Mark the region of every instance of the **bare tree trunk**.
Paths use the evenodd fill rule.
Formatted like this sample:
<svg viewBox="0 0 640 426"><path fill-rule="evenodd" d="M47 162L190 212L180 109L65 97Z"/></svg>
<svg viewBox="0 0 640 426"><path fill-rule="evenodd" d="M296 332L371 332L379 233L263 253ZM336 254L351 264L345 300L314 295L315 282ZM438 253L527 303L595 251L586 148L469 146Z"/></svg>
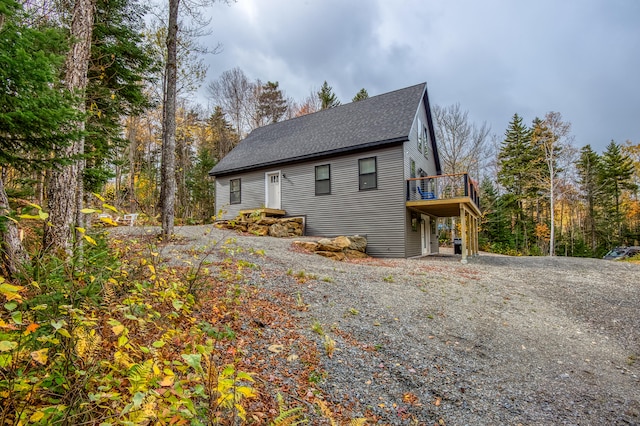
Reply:
<svg viewBox="0 0 640 426"><path fill-rule="evenodd" d="M176 191L175 168L176 124L176 104L177 90L176 86L177 72L177 41L179 0L169 0L169 15L167 39L166 88L164 99L162 159L161 205L162 217L162 234L167 240L173 233L175 213L175 201Z"/></svg>
<svg viewBox="0 0 640 426"><path fill-rule="evenodd" d="M24 248L19 237L19 232L16 224L10 220L6 220L5 230L0 232L0 252L4 266L9 275L13 276L20 271L20 268L29 264L30 260L28 254ZM0 174L0 215L8 215L10 210L9 207L9 201L4 186L4 182L2 174Z"/></svg>
<svg viewBox="0 0 640 426"><path fill-rule="evenodd" d="M136 212L135 197L135 178L136 166L135 162L136 156L135 157L137 145L136 142L137 122L137 118L130 116L129 121L128 131L129 149L128 157L129 163L129 208L130 212Z"/></svg>
<svg viewBox="0 0 640 426"><path fill-rule="evenodd" d="M47 191L49 211L49 223L45 226L44 239L44 249L64 250L67 254L71 253L71 238L74 220L78 221L83 195L82 175L84 168L83 161L75 160L71 164L52 171ZM85 112L84 93L87 83L87 75L90 53L94 11L94 5L93 0L77 0L74 5L71 29L71 36L73 43L65 61L65 84L68 89L79 93L80 97L77 107L80 112ZM80 136L71 145L60 150L60 155L66 157L78 156L84 154L84 136ZM83 133L85 128L85 122L81 121L77 123L78 132Z"/></svg>

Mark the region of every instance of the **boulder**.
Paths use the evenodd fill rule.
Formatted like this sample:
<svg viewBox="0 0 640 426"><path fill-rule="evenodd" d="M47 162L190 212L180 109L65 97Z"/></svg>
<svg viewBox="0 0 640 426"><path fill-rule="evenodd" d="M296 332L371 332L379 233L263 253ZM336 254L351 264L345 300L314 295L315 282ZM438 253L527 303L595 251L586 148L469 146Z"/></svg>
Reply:
<svg viewBox="0 0 640 426"><path fill-rule="evenodd" d="M269 234L269 227L267 226L254 224L250 224L247 229L248 231L249 232L259 236L265 236Z"/></svg>
<svg viewBox="0 0 640 426"><path fill-rule="evenodd" d="M336 260L341 261L345 260L346 259L346 255L342 252L330 251L324 251L320 250L322 251L316 251L315 253L322 256Z"/></svg>
<svg viewBox="0 0 640 426"><path fill-rule="evenodd" d="M317 251L318 245L318 244L314 242L298 241L294 241L293 244L295 244L299 246L308 251L313 252Z"/></svg>
<svg viewBox="0 0 640 426"><path fill-rule="evenodd" d="M333 245L334 245L338 247L342 250L343 250L349 247L352 243L349 238L348 238L344 236L340 236L335 238L332 240Z"/></svg>
<svg viewBox="0 0 640 426"><path fill-rule="evenodd" d="M363 252L362 251L347 249L344 252L348 259L349 258L368 258L369 256Z"/></svg>
<svg viewBox="0 0 640 426"><path fill-rule="evenodd" d="M282 223L275 223L268 227L268 235L274 237L282 238L289 237L289 233L287 225Z"/></svg>
<svg viewBox="0 0 640 426"><path fill-rule="evenodd" d="M351 250L354 250L362 252L366 252L367 241L366 237L358 236L359 235L349 236L348 238L351 242L348 248Z"/></svg>
<svg viewBox="0 0 640 426"><path fill-rule="evenodd" d="M268 225L266 226L272 225L278 223L278 219L270 217L266 217L262 218L258 218L255 223L261 225Z"/></svg>
<svg viewBox="0 0 640 426"><path fill-rule="evenodd" d="M337 252L341 252L343 248L335 244L334 241L327 238L323 238L318 241L318 251Z"/></svg>

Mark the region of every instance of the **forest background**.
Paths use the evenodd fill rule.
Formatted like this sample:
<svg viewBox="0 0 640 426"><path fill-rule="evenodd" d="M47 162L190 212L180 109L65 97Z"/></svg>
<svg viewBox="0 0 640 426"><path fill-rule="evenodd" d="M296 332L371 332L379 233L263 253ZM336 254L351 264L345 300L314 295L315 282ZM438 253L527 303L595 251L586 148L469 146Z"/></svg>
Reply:
<svg viewBox="0 0 640 426"><path fill-rule="evenodd" d="M14 50L5 50L3 59L2 160L1 184L4 229L12 226L7 218L35 213L32 204L45 209L50 217L44 231L44 245L68 248L74 225L83 226L81 210L91 203L92 193L100 194L117 209L140 214L147 223L162 223L164 236L170 235L173 224L208 223L214 219L215 187L207 172L254 128L341 104L326 81L302 100L288 97L277 81L250 80L240 68L229 69L215 79L206 81L207 70L201 57L217 52L198 43L208 24L193 14L195 4L187 4L178 16L177 1L168 11L152 10L134 1L88 2L93 11L81 30L78 4L64 6L28 1L23 9L7 1L3 9L2 34ZM560 112L543 112L528 125L516 113L502 134L495 134L486 123L472 123L463 107L456 105L433 107L437 139L445 173L469 172L479 182L483 210L482 249L511 254L555 254L573 256L599 256L616 245L635 244L639 238L640 212L637 187L640 180L640 145L631 141L611 142L603 153L594 152L589 145L578 149L571 133L571 123L564 121ZM208 107L193 101L195 93L204 85L209 96ZM368 97L365 87L348 102ZM5 246L14 246L16 242L3 231ZM72 203L60 196L62 192L77 197ZM85 49L85 57L81 61L76 48Z"/></svg>

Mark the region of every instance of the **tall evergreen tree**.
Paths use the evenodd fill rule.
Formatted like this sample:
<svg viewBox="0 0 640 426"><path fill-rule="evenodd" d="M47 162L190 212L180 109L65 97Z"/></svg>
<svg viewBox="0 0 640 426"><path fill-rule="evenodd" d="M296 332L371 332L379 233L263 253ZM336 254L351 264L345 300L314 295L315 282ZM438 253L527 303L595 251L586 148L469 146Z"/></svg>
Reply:
<svg viewBox="0 0 640 426"><path fill-rule="evenodd" d="M70 145L56 151L64 156L74 158L72 162L65 166L51 171L47 189L47 196L49 211L49 220L46 224L44 232L44 248L53 249L71 254L71 242L74 232L74 223L79 221L82 202L84 197L82 177L84 169L85 135L85 119L77 121L74 126L80 134ZM76 92L79 96L76 108L84 115L86 108L85 101L95 7L95 0L78 0L73 3L72 16L70 31L71 45L66 55L63 77L63 81L66 89Z"/></svg>
<svg viewBox="0 0 640 426"><path fill-rule="evenodd" d="M268 82L263 85L258 98L257 112L259 117L259 121L266 121L267 124L278 122L283 116L287 110L288 106L282 92L279 88L279 82Z"/></svg>
<svg viewBox="0 0 640 426"><path fill-rule="evenodd" d="M611 218L616 225L616 238L615 242L621 242L622 236L622 215L620 208L622 191L626 189L630 190L634 189L632 178L634 171L633 161L629 156L622 153L620 147L613 139L606 149L602 156L602 182L603 188L609 196L612 202Z"/></svg>
<svg viewBox="0 0 640 426"><path fill-rule="evenodd" d="M88 81L86 107L89 112L87 120L87 133L85 152L87 159L87 167L84 174L85 189L96 192L112 175L111 163L116 161L116 153L125 149L129 142L122 137L123 129L121 117L140 114L150 104L144 92L143 83L155 66L148 43L142 36L143 19L146 8L140 5L137 0L97 0L96 7Z"/></svg>
<svg viewBox="0 0 640 426"><path fill-rule="evenodd" d="M593 151L590 145L587 145L581 149L579 158L576 165L579 186L585 201L587 211L586 220L586 227L585 231L588 236L589 245L592 251L596 250L598 245L597 236L597 207L602 196L601 178L602 174L602 162L601 158L597 153Z"/></svg>
<svg viewBox="0 0 640 426"><path fill-rule="evenodd" d="M77 135L74 125L81 116L74 107L76 101L69 90L60 89L58 77L63 63L66 44L61 31L54 29L37 29L17 24L25 21L26 16L19 4L11 0L0 0L0 57L0 134L0 254L7 273L13 276L23 264L30 260L20 241L15 223L8 219L11 209L4 185L4 177L9 167L25 170L35 167L48 167L53 162L69 162L59 150L55 158L50 157L52 149L68 147Z"/></svg>
<svg viewBox="0 0 640 426"><path fill-rule="evenodd" d="M354 102L362 100L369 98L369 96L367 90L364 88L362 88L354 97L352 100Z"/></svg>
<svg viewBox="0 0 640 426"><path fill-rule="evenodd" d="M317 94L320 101L322 110L335 107L341 104L337 98L337 97L333 91L332 87L328 85L327 81L324 81L323 85Z"/></svg>
<svg viewBox="0 0 640 426"><path fill-rule="evenodd" d="M526 217L524 210L526 198L530 198L532 190L532 164L539 156L535 153L531 143L531 130L525 125L519 115L515 113L505 133L505 138L502 143L498 155L498 171L497 175L498 181L507 192L504 198L505 205L512 211L512 231L515 235L516 250L529 250L529 239L533 229L532 219Z"/></svg>

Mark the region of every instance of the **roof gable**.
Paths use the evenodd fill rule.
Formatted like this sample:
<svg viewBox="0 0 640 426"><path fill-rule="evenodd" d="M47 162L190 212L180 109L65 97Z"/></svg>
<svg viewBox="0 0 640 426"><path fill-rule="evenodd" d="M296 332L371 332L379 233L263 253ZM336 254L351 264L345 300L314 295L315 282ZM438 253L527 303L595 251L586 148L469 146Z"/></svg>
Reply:
<svg viewBox="0 0 640 426"><path fill-rule="evenodd" d="M340 153L408 140L410 131L416 112L425 93L426 83L420 84L373 97L261 127L254 130L210 171L210 175L221 175Z"/></svg>

